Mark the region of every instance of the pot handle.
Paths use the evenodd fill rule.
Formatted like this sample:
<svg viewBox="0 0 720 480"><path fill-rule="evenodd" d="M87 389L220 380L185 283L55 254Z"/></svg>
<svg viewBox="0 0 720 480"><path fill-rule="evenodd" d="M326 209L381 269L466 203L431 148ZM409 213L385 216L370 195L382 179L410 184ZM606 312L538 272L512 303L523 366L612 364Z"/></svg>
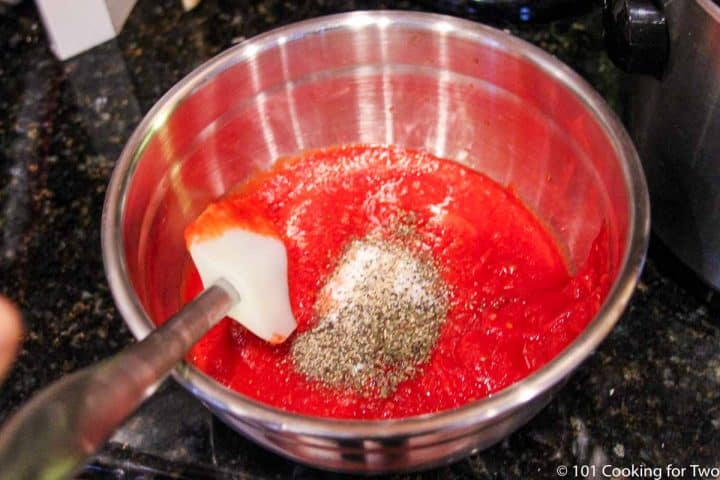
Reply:
<svg viewBox="0 0 720 480"><path fill-rule="evenodd" d="M650 74L660 78L668 59L670 46L668 24L662 8L656 0L603 0L603 10L606 48L610 57L617 66L626 72L631 73Z"/></svg>

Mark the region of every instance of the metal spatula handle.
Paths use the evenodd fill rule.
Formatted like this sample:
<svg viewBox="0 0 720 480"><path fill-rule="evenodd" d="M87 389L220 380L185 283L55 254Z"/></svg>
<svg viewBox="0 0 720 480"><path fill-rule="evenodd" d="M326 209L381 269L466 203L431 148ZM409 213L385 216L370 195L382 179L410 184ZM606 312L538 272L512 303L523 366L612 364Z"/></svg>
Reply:
<svg viewBox="0 0 720 480"><path fill-rule="evenodd" d="M132 345L111 358L62 378L40 392L5 424L0 432L0 480L52 480L69 478L109 437L155 388L173 367L200 338L228 312L238 299L235 290L226 282L220 281L205 291L142 341Z"/></svg>

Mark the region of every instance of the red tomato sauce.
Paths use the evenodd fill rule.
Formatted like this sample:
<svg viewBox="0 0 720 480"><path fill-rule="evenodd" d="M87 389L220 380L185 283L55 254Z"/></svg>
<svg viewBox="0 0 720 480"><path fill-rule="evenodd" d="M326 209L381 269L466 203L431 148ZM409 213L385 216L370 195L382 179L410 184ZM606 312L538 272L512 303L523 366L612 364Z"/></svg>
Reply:
<svg viewBox="0 0 720 480"><path fill-rule="evenodd" d="M317 416L359 419L399 418L450 409L490 395L530 374L553 358L581 332L599 308L609 287L606 235L601 231L586 262L572 278L554 239L537 218L510 192L485 176L460 165L425 153L396 147L356 145L312 151L279 161L271 170L256 175L220 201L236 210L262 216L282 238L287 250L290 300L299 328L283 345L271 345L257 338L228 317L211 330L190 352L187 359L219 382L251 398L288 411ZM420 367L418 374L400 384L391 396L372 398L349 389L335 388L308 379L294 369L289 353L293 339L314 326L313 306L317 295L349 241L386 227L398 209L415 213L418 249L429 251L450 291L447 316L428 362ZM190 301L202 288L197 272L191 265L184 283L183 300Z"/></svg>

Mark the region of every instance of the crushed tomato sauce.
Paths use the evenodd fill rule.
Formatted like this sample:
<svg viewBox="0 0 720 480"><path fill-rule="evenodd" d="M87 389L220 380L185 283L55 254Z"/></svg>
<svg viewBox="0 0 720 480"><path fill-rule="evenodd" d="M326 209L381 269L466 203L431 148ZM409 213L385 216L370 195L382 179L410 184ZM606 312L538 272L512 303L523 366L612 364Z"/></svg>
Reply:
<svg viewBox="0 0 720 480"><path fill-rule="evenodd" d="M492 394L526 376L552 359L582 331L600 307L609 287L607 234L602 229L585 263L572 278L551 234L514 194L483 175L456 163L418 151L389 146L352 145L316 150L278 161L270 171L259 173L220 200L229 210L263 216L280 236L287 249L290 302L298 324L296 332L282 345L271 345L259 339L229 318L222 320L189 352L188 360L221 383L253 399L289 411L316 416L359 419L401 418L453 408ZM393 222L398 211L412 212L415 220L413 249L431 255L449 291L446 317L428 361L418 367L418 373L399 384L390 397L363 395L350 388L331 387L304 377L294 366L289 353L294 340L315 325L313 304L349 242L375 232L380 232ZM201 291L202 285L196 270L190 264L183 286L183 302L187 302Z"/></svg>

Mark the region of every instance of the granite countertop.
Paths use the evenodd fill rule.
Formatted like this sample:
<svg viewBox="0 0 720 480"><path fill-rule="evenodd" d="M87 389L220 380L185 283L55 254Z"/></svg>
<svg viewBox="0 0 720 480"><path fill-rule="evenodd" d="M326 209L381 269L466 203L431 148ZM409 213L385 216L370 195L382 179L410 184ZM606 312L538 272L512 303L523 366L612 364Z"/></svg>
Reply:
<svg viewBox="0 0 720 480"><path fill-rule="evenodd" d="M0 6L0 291L20 304L28 330L22 351L7 381L0 388L0 421L10 414L40 388L67 373L107 357L132 341L111 300L101 262L99 223L106 184L122 146L141 117L167 89L202 62L231 45L273 27L317 15L360 8L421 8L413 2L306 2L205 0L195 11L183 12L178 1L140 0L119 37L64 63L56 60L50 52L33 3L26 1L15 7ZM597 352L574 374L557 398L532 421L495 447L447 467L418 475L399 475L394 478L555 478L558 465L706 465L720 465L720 329L710 305L691 293L693 284L674 266L669 254L653 239L645 271L627 312ZM194 398L172 382L167 382L111 441L82 474L83 478L276 478L335 478L339 475L321 473L280 458L247 441L215 420ZM587 78L618 109L620 76L603 54L598 11L575 19L513 30L560 57Z"/></svg>

